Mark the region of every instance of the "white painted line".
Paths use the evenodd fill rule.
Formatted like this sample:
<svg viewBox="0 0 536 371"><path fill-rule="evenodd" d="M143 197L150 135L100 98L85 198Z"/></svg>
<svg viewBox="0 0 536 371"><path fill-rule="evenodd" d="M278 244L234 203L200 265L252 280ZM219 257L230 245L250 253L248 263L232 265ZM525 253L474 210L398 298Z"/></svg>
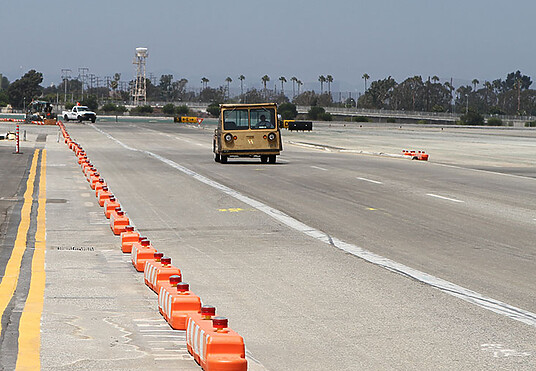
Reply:
<svg viewBox="0 0 536 371"><path fill-rule="evenodd" d="M460 203L464 203L465 201L442 196L434 194L426 194L429 196L433 197L450 201Z"/></svg>
<svg viewBox="0 0 536 371"><path fill-rule="evenodd" d="M307 225L277 209L244 195L237 191L193 171L173 161L151 152L132 148L127 146L120 141L91 124L89 125L96 129L124 148L144 153L161 161L189 176L261 211L278 221L302 233L376 265L431 286L440 290L445 293L491 311L532 326L536 328L536 314L483 295L448 281L420 271L371 252L355 245L345 242Z"/></svg>
<svg viewBox="0 0 536 371"><path fill-rule="evenodd" d="M312 168L324 171L327 171L328 169L317 166L309 166Z"/></svg>
<svg viewBox="0 0 536 371"><path fill-rule="evenodd" d="M382 182L369 179L360 177L356 177L356 179L372 183L377 184L383 184Z"/></svg>

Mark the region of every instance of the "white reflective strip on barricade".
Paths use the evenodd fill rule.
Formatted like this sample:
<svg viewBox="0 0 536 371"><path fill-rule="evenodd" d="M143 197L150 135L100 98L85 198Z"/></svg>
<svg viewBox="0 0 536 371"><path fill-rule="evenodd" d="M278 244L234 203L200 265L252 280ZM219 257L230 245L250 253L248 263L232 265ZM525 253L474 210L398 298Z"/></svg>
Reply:
<svg viewBox="0 0 536 371"><path fill-rule="evenodd" d="M134 264L137 264L137 247L133 246L132 250L131 251L131 259Z"/></svg>
<svg viewBox="0 0 536 371"><path fill-rule="evenodd" d="M160 310L162 310L162 312L165 312L163 306L163 302L164 298L163 297L164 293L164 289L162 286L158 295L158 305Z"/></svg>
<svg viewBox="0 0 536 371"><path fill-rule="evenodd" d="M205 331L200 329L199 338L199 356L202 361L205 362L205 339Z"/></svg>
<svg viewBox="0 0 536 371"><path fill-rule="evenodd" d="M173 297L172 297L171 293L170 293L166 291L167 295L166 306L166 312L169 318L171 319L171 310Z"/></svg>

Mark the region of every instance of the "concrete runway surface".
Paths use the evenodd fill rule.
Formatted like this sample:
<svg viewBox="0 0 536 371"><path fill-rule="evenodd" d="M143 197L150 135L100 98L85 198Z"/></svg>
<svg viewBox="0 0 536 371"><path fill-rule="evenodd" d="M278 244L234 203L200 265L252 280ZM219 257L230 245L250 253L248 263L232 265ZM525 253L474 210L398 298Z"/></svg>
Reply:
<svg viewBox="0 0 536 371"><path fill-rule="evenodd" d="M142 120L124 122L67 123L67 130L84 148L136 226L181 269L192 290L230 320L230 326L245 338L251 370L459 369L476 370L530 370L536 368L536 302L534 273L536 211L535 169L536 139L532 130L401 127L335 123L316 124L312 133L283 133L284 150L276 165L261 164L258 159L232 159L225 165L214 163L211 151L213 124L209 119L200 127ZM183 333L171 331L158 312L156 295L143 285L143 277L130 266L128 256L123 255L71 151L60 141L57 128L26 126L28 141L21 144L26 157L13 158L8 149L14 142L0 142L1 164L17 170L2 178L0 198L12 200L2 231L16 230L33 149L46 149L46 279L41 327L41 368L46 369L170 369L200 369L186 352ZM31 277L31 246L22 259L20 282L2 318L3 329L0 360L5 368L14 365L20 352L17 324L24 310L25 292ZM399 154L402 149L426 150L430 155L429 163L375 154ZM5 266L11 247L10 234L3 232L1 263ZM29 222L28 237L34 235L39 223ZM34 204L31 215L38 214Z"/></svg>

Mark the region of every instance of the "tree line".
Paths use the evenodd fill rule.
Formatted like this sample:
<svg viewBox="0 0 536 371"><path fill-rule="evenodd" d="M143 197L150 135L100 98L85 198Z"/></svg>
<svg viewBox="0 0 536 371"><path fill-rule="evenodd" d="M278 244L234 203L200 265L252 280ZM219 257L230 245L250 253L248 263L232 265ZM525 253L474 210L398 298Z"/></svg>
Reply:
<svg viewBox="0 0 536 371"><path fill-rule="evenodd" d="M237 76L240 87L240 94L231 96L232 77L227 77L223 85L216 87L209 86L210 80L205 77L200 78L201 89L194 90L188 88L189 81L185 78L174 79L174 75L168 74L162 75L158 81L154 79L146 79L147 101L152 102L201 102L214 103L233 102L256 103L269 101L280 103L292 103L297 105L327 107L334 106L413 111L469 113L469 111L481 114L536 115L536 90L530 89L532 82L530 77L516 71L508 74L505 78L481 83L475 78L471 84L455 87L448 81L441 83L439 78L435 76L424 79L420 76L412 76L399 83L390 76L386 78L373 81L368 85L369 75L364 73L365 93L356 98L349 97L343 101L334 101L331 86L334 81L333 75L318 76L319 94L314 90L303 90L303 82L295 76L288 79L284 76L278 77L273 84L273 89L268 88L271 77L266 74L255 80L261 83L262 88L244 89L245 75ZM30 70L20 78L10 83L5 76L0 78L0 106L12 105L16 109L21 109L33 99L37 98L49 101L71 104L77 101L89 102L91 106L109 104L128 104L131 100L130 92L134 81L125 82L121 80L121 74L117 73L107 80L104 86L86 81L82 82L80 78L64 79L60 84L42 88L43 74L34 70Z"/></svg>

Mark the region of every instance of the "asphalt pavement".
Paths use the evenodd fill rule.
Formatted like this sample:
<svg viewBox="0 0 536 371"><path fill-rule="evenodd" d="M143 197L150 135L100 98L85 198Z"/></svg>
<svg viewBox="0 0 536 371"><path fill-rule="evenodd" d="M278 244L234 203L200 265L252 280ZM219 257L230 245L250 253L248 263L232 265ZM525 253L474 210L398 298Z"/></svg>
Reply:
<svg viewBox="0 0 536 371"><path fill-rule="evenodd" d="M251 369L288 370L423 369L528 370L536 368L534 271L536 202L532 173L534 132L399 128L318 125L312 133L284 133L284 150L276 165L261 164L258 160L232 160L226 165L215 163L211 153L212 122L197 126L138 121L118 123L66 124L71 136L80 142L123 206L135 226L180 267L193 292L230 319L230 326L244 337ZM33 128L35 135L47 133L47 277L42 324L41 360L44 369L144 369L167 368L200 369L184 349L183 335L169 330L157 310L155 297L121 252L72 154L57 138L55 128ZM376 154L397 154L403 149L422 149L430 153L429 163ZM496 146L517 158L503 157L486 149ZM449 157L449 148L455 146L464 151Z"/></svg>

